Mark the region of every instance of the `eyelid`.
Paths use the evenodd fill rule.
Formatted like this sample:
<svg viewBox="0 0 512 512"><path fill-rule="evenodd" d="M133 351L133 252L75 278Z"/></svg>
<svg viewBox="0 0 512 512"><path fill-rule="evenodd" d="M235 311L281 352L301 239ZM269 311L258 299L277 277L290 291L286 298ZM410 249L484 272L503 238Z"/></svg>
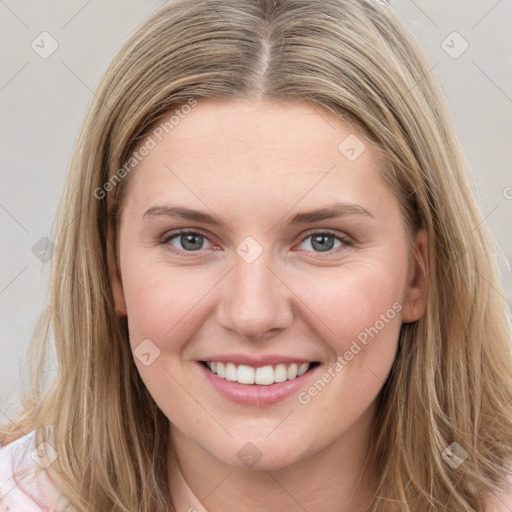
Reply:
<svg viewBox="0 0 512 512"><path fill-rule="evenodd" d="M199 228L180 228L182 229L178 229L165 232L159 239L161 241L167 240L181 234L186 234L190 233L195 234L200 234L205 237L209 237L208 233Z"/></svg>
<svg viewBox="0 0 512 512"><path fill-rule="evenodd" d="M339 239L345 243L349 243L354 244L355 242L350 236L345 233L330 229L316 229L316 228L308 231L302 235L301 243L312 235L315 234L329 234Z"/></svg>

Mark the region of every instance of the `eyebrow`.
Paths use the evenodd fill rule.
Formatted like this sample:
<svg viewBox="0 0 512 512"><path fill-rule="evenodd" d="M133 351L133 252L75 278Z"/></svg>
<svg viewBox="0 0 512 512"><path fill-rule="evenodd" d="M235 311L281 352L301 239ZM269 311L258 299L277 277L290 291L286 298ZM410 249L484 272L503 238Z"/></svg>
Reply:
<svg viewBox="0 0 512 512"><path fill-rule="evenodd" d="M287 221L286 227L306 223L311 223L323 220L348 216L366 216L375 219L374 215L368 210L357 204L336 202L323 208L297 213ZM142 220L147 217L176 217L188 220L215 226L224 224L214 216L207 213L179 206L165 205L155 205L147 210L143 215Z"/></svg>

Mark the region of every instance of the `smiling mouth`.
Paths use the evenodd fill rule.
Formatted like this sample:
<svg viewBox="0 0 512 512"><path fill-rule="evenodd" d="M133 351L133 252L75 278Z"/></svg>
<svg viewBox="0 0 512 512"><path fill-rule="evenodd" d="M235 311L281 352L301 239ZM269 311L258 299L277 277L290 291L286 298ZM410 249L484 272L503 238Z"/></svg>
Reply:
<svg viewBox="0 0 512 512"><path fill-rule="evenodd" d="M209 361L200 361L209 371L218 377L225 380L242 384L251 385L261 385L268 386L274 384L296 379L319 365L319 362L268 365L260 367L255 367L244 365L237 365L233 363L228 363Z"/></svg>

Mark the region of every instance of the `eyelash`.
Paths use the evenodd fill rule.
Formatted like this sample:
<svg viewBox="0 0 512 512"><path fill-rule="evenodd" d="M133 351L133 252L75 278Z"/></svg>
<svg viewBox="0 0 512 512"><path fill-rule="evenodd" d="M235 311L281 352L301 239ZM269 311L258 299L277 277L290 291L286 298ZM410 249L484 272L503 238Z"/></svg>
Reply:
<svg viewBox="0 0 512 512"><path fill-rule="evenodd" d="M196 257L202 250L202 249L195 251L180 250L173 247L169 244L170 240L184 234L192 234L199 235L207 239L208 239L208 235L204 232L198 229L182 229L168 233L167 233L160 239L159 244L168 246L171 251L187 257ZM353 241L347 236L338 234L330 230L314 230L307 232L301 240L299 245L312 236L319 234L330 235L343 243L343 246L325 252L325 254L332 254L348 248L354 245ZM321 257L322 252L313 252Z"/></svg>

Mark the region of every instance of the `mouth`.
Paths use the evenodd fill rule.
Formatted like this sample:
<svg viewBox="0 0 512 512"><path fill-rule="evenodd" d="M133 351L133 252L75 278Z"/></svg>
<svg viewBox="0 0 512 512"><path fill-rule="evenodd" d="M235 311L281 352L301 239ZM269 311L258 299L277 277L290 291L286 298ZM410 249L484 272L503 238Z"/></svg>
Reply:
<svg viewBox="0 0 512 512"><path fill-rule="evenodd" d="M316 361L304 363L299 362L283 363L275 365L268 365L256 367L228 362L208 361L199 361L210 373L221 379L232 382L249 386L270 386L288 381L292 381L315 369L321 363Z"/></svg>

